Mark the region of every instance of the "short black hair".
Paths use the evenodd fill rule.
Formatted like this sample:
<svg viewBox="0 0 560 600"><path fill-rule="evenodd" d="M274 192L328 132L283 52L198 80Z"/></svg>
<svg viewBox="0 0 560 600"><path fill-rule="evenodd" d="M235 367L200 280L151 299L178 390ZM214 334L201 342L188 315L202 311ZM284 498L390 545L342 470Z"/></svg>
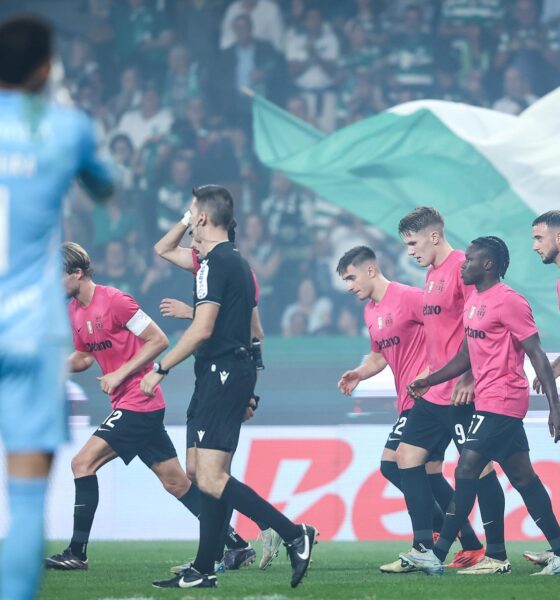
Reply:
<svg viewBox="0 0 560 600"><path fill-rule="evenodd" d="M236 231L237 223L235 219L232 219L228 228L228 240L233 243L235 242L236 236Z"/></svg>
<svg viewBox="0 0 560 600"><path fill-rule="evenodd" d="M194 196L201 210L207 212L211 222L216 226L228 229L233 219L233 200L229 191L224 187L216 185L205 185L197 187L192 190Z"/></svg>
<svg viewBox="0 0 560 600"><path fill-rule="evenodd" d="M540 224L544 224L549 227L560 228L560 210L551 210L542 214L535 218L532 224L534 226Z"/></svg>
<svg viewBox="0 0 560 600"><path fill-rule="evenodd" d="M420 206L415 209L400 220L398 228L399 234L402 236L408 233L416 233L430 226L435 226L443 230L445 224L442 216L438 210L432 207Z"/></svg>
<svg viewBox="0 0 560 600"><path fill-rule="evenodd" d="M372 248L365 246L356 246L347 251L340 259L337 266L337 274L342 275L345 273L349 266L357 266L368 261L376 261L376 255Z"/></svg>
<svg viewBox="0 0 560 600"><path fill-rule="evenodd" d="M51 59L53 48L53 36L51 26L44 20L34 16L24 15L14 17L0 24L0 82L13 86L21 85L28 81L36 70Z"/></svg>
<svg viewBox="0 0 560 600"><path fill-rule="evenodd" d="M496 236L486 236L477 238L471 242L471 244L485 251L488 257L493 260L497 272L500 278L504 277L507 271L510 261L510 257L508 247L502 239Z"/></svg>

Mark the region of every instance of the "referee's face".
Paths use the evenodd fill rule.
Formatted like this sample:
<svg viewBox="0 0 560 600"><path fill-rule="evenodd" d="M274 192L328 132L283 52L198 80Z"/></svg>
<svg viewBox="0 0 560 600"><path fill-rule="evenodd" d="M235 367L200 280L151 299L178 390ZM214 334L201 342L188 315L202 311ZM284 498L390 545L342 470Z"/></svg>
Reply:
<svg viewBox="0 0 560 600"><path fill-rule="evenodd" d="M559 263L560 247L560 229L552 229L545 223L540 223L532 227L533 233L533 250L538 253L543 263L546 264Z"/></svg>

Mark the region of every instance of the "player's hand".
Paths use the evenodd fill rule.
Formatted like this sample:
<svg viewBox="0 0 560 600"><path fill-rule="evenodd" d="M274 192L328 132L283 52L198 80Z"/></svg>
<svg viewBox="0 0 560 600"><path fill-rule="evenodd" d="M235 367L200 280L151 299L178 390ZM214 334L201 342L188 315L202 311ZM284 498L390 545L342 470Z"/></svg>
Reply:
<svg viewBox="0 0 560 600"><path fill-rule="evenodd" d="M550 434L556 444L560 439L560 408L554 406L550 411L549 416L549 420L548 422Z"/></svg>
<svg viewBox="0 0 560 600"><path fill-rule="evenodd" d="M141 391L146 395L150 397L154 397L154 390L157 385L163 380L164 375L156 373L153 370L144 376L140 384Z"/></svg>
<svg viewBox="0 0 560 600"><path fill-rule="evenodd" d="M160 304L160 311L163 317L171 317L185 319L193 319L194 312L192 307L176 299L164 298Z"/></svg>
<svg viewBox="0 0 560 600"><path fill-rule="evenodd" d="M101 390L107 394L112 394L118 386L122 383L124 378L120 375L118 371L114 371L97 378L100 383Z"/></svg>
<svg viewBox="0 0 560 600"><path fill-rule="evenodd" d="M533 389L537 394L541 394L542 392L542 385L538 377L535 377L533 381Z"/></svg>
<svg viewBox="0 0 560 600"><path fill-rule="evenodd" d="M431 387L429 382L427 378L419 378L414 381L407 386L407 390L410 395L415 399L423 397Z"/></svg>
<svg viewBox="0 0 560 600"><path fill-rule="evenodd" d="M466 405L472 403L474 400L474 381L472 376L469 372L468 377L466 373L458 379L454 387L451 398L451 404L455 406Z"/></svg>
<svg viewBox="0 0 560 600"><path fill-rule="evenodd" d="M246 410L245 414L243 418L243 422L247 421L253 417L255 413L256 407L257 409L257 404L254 398L250 398L249 405L246 409Z"/></svg>
<svg viewBox="0 0 560 600"><path fill-rule="evenodd" d="M338 388L344 395L349 396L351 395L353 391L361 380L359 373L355 370L350 370L343 373L337 385Z"/></svg>

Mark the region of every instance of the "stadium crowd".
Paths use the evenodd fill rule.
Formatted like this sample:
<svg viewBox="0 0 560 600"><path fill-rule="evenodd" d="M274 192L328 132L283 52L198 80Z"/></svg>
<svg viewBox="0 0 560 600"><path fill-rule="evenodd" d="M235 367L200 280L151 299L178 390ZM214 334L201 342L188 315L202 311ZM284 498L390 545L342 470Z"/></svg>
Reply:
<svg viewBox="0 0 560 600"><path fill-rule="evenodd" d="M92 249L97 281L132 293L169 334L173 325L159 317L160 292L189 300L193 282L179 278L172 268L154 254L151 247L183 214L194 186L210 181L228 186L236 197L239 222L237 244L260 279L262 321L267 333L285 335L362 334L360 305L347 299L335 272L337 258L346 249L349 231L355 243L383 249L379 258L388 277L420 285L425 275L409 263L401 246L380 231L260 165L252 150L250 100L240 89L250 88L326 133L411 99L434 98L468 103L517 114L559 83L560 70L560 3L542 0L347 0L86 0L49 2L49 18L58 26L64 83L74 102L95 120L100 145L121 170L121 186L117 200L106 207L95 205L74 188L72 209L65 217L66 236ZM39 2L23 2L24 7L41 8Z"/></svg>

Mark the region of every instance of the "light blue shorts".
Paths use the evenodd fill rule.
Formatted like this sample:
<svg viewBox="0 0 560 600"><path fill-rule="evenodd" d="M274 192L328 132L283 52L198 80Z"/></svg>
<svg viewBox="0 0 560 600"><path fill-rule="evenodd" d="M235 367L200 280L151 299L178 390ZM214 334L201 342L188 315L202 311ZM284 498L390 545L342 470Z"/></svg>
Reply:
<svg viewBox="0 0 560 600"><path fill-rule="evenodd" d="M66 376L65 361L68 354L67 346L43 346L41 354L0 354L0 433L7 453L44 452L53 452L62 443L68 439L68 406L65 395L65 382Z"/></svg>

